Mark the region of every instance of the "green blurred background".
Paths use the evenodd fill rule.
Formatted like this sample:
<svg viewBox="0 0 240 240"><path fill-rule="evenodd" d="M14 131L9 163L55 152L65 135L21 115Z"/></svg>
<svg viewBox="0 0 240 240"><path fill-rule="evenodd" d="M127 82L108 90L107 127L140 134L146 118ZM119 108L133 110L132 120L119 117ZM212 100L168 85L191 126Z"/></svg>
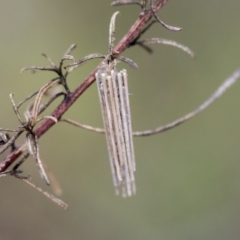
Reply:
<svg viewBox="0 0 240 240"><path fill-rule="evenodd" d="M68 212L63 210L22 182L11 177L1 178L0 233L0 240L52 239L125 240L153 240L157 239L172 240L213 240L240 239L240 207L240 115L239 106L240 83L237 83L221 98L199 116L169 132L150 137L138 138L134 140L137 165L136 179L137 196L126 199L115 196L112 184L107 149L104 136L78 129L61 123L53 128L40 139L41 156L58 179L64 192L62 199L70 205ZM176 40L190 47L196 54L196 60L192 60L184 53L172 47L160 45L154 46L155 54L149 55L137 46L123 53L139 64L139 70L133 70L120 63L119 68L128 68L131 107L134 130L142 130L165 124L191 111L201 103L235 70L240 67L240 13L240 0L227 1L223 0L201 1L183 0L181 1L169 1L158 14L168 24L184 27L180 33L169 32L156 23L144 37L161 37ZM16 101L19 101L51 79L55 75L41 72L33 75L29 72L19 73L22 67L32 65L47 65L46 60L39 54L46 53L57 63L71 43L76 43L78 47L73 54L77 59L94 52L106 53L108 45L108 30L110 17L114 11L120 10L121 15L117 17L117 42L124 35L139 14L139 8L135 6L111 8L109 0L105 1L47 0L36 1L32 0L10 1L2 0L0 7L0 26L1 38L0 43L1 61L0 66L1 86L0 91L1 127L14 128L19 125L13 112L9 97L10 92L14 92ZM102 122L96 87L94 83L65 115L65 116L87 124L102 126ZM69 78L70 89L74 89L99 64L95 59L73 73ZM40 178L34 160L29 158L22 168L26 174L31 174L33 181L46 190L51 191ZM60 98L52 108L59 103Z"/></svg>

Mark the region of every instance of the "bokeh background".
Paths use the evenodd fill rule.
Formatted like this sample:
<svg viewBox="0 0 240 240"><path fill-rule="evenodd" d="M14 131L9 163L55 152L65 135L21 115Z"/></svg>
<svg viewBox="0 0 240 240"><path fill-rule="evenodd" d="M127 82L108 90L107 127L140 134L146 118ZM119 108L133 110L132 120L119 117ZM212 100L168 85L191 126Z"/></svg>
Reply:
<svg viewBox="0 0 240 240"><path fill-rule="evenodd" d="M240 238L240 112L239 108L240 96L240 83L237 83L208 109L190 121L168 132L150 137L138 138L134 140L137 165L136 179L137 196L126 199L115 196L112 184L107 149L104 136L78 129L63 123L58 124L40 139L41 156L58 179L63 190L62 199L70 205L68 212L63 210L22 182L11 177L1 178L0 233L0 240L53 239L62 240L71 239L106 240L110 239L139 240L153 240L157 239L172 240L223 240L227 239L236 240ZM137 47L128 50L123 54L138 63L140 69L132 70L120 62L119 68L127 68L129 72L129 83L133 125L134 130L148 129L165 124L185 114L198 106L234 71L240 67L240 27L240 0L205 0L199 1L184 0L180 1L169 1L158 14L168 24L184 27L180 33L169 32L156 23L144 37L161 37L176 40L190 47L196 54L196 60L192 60L189 56L177 49L161 45L153 46L154 54L150 55ZM116 34L118 42L138 16L140 9L136 6L111 8L109 0L88 1L64 0L38 1L32 0L10 1L2 0L0 6L0 75L1 79L0 96L0 117L1 127L15 128L19 125L10 103L9 94L15 92L15 100L19 101L51 79L55 74L43 72L33 74L29 72L19 73L22 67L32 65L47 65L46 60L39 54L46 53L57 63L71 43L79 45L73 54L77 59L94 52L106 53L108 45L108 30L110 17L114 11L120 10L121 15L117 17ZM102 122L96 86L94 83L67 113L65 117L96 126L102 126ZM69 77L69 83L71 90L79 85L97 65L100 61L94 60L84 65ZM34 160L29 158L22 168L26 174L30 174L34 182L46 190L51 191L40 178ZM60 99L53 104L52 109L59 103Z"/></svg>

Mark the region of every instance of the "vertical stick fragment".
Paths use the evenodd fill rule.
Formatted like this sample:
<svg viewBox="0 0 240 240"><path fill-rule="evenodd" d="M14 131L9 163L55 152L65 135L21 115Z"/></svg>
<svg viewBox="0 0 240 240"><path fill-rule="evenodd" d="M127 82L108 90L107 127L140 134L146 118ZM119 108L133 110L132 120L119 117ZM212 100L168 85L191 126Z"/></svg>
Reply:
<svg viewBox="0 0 240 240"><path fill-rule="evenodd" d="M134 177L135 165L131 121L128 93L127 82L127 75L125 70L119 73L114 70L109 70L108 66L102 68L96 73L96 77L103 120L105 129L106 138L108 149L113 180L117 195L120 189L123 196L130 196L134 194L136 190Z"/></svg>
<svg viewBox="0 0 240 240"><path fill-rule="evenodd" d="M116 195L119 195L119 188L118 190L119 182L117 177L116 170L114 164L114 157L113 148L111 143L110 134L110 128L108 119L106 102L104 96L103 86L103 82L106 81L106 74L105 74L100 71L96 73L96 79L99 96L100 104L102 112L103 121L104 125L106 138L108 149L109 156L111 169L113 179L113 183L115 188L115 191Z"/></svg>
<svg viewBox="0 0 240 240"><path fill-rule="evenodd" d="M133 141L132 127L131 114L130 110L129 95L128 87L127 76L127 72L124 68L124 70L122 70L123 81L123 85L125 89L124 93L124 97L126 106L126 115L128 124L126 125L128 126L129 140L131 152L131 156L133 167L133 171L136 171L136 166L135 157Z"/></svg>

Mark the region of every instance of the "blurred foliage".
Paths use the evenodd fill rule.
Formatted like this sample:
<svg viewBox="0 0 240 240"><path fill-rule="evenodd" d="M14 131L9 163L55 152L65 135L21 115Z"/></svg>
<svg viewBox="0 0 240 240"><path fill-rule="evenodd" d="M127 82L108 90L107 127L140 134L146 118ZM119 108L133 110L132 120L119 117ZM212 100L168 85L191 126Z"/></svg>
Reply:
<svg viewBox="0 0 240 240"><path fill-rule="evenodd" d="M40 139L41 156L59 180L64 192L63 198L70 206L69 212L64 211L23 183L11 177L1 178L1 201L0 240L24 239L99 239L123 239L127 240L154 239L176 240L185 239L214 240L239 239L240 202L240 167L239 160L240 120L239 103L240 87L238 82L219 100L199 116L171 131L155 136L135 139L135 148L137 164L136 180L137 186L137 196L127 199L123 199L114 195L106 145L104 136L71 127L62 123L53 128ZM226 1L222 0L202 1L184 0L180 1L169 1L158 14L160 18L169 24L184 28L180 33L170 32L156 24L144 37L161 37L175 40L188 46L195 51L197 57L194 61L178 49L167 46L154 46L154 54L149 55L138 47L130 49L123 54L138 63L139 70L129 69L129 85L133 124L133 129L138 130L154 127L171 121L194 109L210 95L240 64L239 38L240 4L239 0ZM41 86L54 75L49 73L18 73L22 67L30 65L46 65L46 60L39 55L46 52L54 61L58 61L67 47L74 42L79 46L74 53L76 60L92 52L107 53L109 20L114 11L120 10L121 14L117 19L116 29L117 41L124 35L139 14L139 7L133 6L112 8L109 1L41 0L43 1L23 0L21 1L1 1L0 16L1 41L0 46L1 55L0 74L1 78L0 101L1 112L0 119L2 127L15 128L18 124L10 103L9 94L14 91L16 100L20 100ZM102 122L95 83L65 115L80 122L101 127ZM69 81L71 89L79 85L98 63L96 59L86 64L71 75ZM50 190L40 178L33 159L29 159L23 166L24 171L31 174L33 181L45 189ZM120 63L119 69L127 66Z"/></svg>

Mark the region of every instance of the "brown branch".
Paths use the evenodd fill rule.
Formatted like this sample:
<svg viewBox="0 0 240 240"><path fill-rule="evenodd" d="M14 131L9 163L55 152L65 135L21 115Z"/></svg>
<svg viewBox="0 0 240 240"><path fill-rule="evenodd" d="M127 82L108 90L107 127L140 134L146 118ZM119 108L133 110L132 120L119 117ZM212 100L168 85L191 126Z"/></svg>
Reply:
<svg viewBox="0 0 240 240"><path fill-rule="evenodd" d="M142 30L144 29L151 19L153 14L152 11L147 11L141 15L132 26L128 32L117 45L114 49L114 52L120 53L127 49L131 42L132 42L140 35ZM98 66L83 82L80 86L76 88L74 92L68 94L61 104L54 111L51 116L59 120L61 117L71 106L83 93L95 80L95 74L98 68ZM11 152L0 164L0 173L5 171L19 156L23 153L21 149L25 143L24 143L15 150L16 151ZM47 119L36 131L35 133L38 139L51 128L55 123L52 119ZM154 7L155 11L156 12L162 8L169 0L157 0L157 1Z"/></svg>

